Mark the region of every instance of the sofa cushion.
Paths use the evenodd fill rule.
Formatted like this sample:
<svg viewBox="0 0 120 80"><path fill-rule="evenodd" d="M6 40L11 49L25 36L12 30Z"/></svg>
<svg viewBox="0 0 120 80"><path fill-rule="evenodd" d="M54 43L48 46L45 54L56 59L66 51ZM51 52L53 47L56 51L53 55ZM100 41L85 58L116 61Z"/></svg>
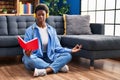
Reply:
<svg viewBox="0 0 120 80"><path fill-rule="evenodd" d="M7 16L8 22L8 29L9 35L21 35L25 34L25 32L26 28L33 24L35 21L34 17L32 16Z"/></svg>
<svg viewBox="0 0 120 80"><path fill-rule="evenodd" d="M65 46L72 48L73 47L77 44L82 44L83 45L82 49L87 50L91 50L89 51L96 50L120 50L120 37L116 36L101 35L64 35L66 36L62 36L61 41L62 45Z"/></svg>
<svg viewBox="0 0 120 80"><path fill-rule="evenodd" d="M88 15L83 15L85 16L79 15L63 15L64 21L64 29L66 30L65 33L65 34L70 35L77 35L86 34L84 35L89 34L93 34L91 32L90 25L89 20L90 22L90 16Z"/></svg>
<svg viewBox="0 0 120 80"><path fill-rule="evenodd" d="M0 47L4 47L2 48L7 47L14 47L19 45L17 40L17 36L0 36Z"/></svg>
<svg viewBox="0 0 120 80"><path fill-rule="evenodd" d="M63 35L64 33L64 24L63 17L61 16L49 16L46 21L47 21L47 23L56 29L58 35Z"/></svg>
<svg viewBox="0 0 120 80"><path fill-rule="evenodd" d="M8 34L7 25L7 21L6 16L0 16L0 36L3 35L7 35Z"/></svg>

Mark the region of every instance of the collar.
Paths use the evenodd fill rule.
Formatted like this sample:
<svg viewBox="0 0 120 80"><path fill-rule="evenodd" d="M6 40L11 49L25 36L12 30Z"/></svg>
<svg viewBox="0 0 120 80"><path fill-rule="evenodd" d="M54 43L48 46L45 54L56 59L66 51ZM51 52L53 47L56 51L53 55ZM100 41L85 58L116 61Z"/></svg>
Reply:
<svg viewBox="0 0 120 80"><path fill-rule="evenodd" d="M33 24L33 28L39 29L38 25L35 23ZM50 29L50 25L47 23L46 22L46 26L49 30Z"/></svg>

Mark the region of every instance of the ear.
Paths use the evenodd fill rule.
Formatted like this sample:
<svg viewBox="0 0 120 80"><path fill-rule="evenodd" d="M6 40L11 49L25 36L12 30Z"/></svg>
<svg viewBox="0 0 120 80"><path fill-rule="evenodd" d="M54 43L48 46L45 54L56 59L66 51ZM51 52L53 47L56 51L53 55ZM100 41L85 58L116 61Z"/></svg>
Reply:
<svg viewBox="0 0 120 80"><path fill-rule="evenodd" d="M46 16L47 19L49 17L49 13L47 13Z"/></svg>
<svg viewBox="0 0 120 80"><path fill-rule="evenodd" d="M33 17L36 18L36 14L34 12Z"/></svg>

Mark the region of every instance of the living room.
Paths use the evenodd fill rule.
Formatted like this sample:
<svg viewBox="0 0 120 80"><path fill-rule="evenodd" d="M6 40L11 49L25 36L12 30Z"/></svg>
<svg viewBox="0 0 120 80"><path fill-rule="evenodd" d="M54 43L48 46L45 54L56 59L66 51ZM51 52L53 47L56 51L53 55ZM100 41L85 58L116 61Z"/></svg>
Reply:
<svg viewBox="0 0 120 80"><path fill-rule="evenodd" d="M120 37L120 30L119 32L120 20L119 16L120 10L120 1L118 0L74 0L76 1L70 0L64 0L64 4L61 0L57 4L54 8L63 6L61 5L63 4L68 5L63 12L63 13L56 14L49 13L49 18L48 16L47 22L55 28L56 28L57 33L62 46L71 48L76 44L81 44L83 45L80 52L74 54L76 54L77 55L72 55L73 57L69 64L68 62L69 69L68 73L62 73L60 72L56 74L47 74L46 76L42 77L34 77L33 75L33 71L30 71L26 70L22 61L23 52L17 41L17 36L19 35L24 38L24 34L27 27L34 23L35 19L36 18L32 16L34 11L30 12L29 11L24 13L23 9L18 9L25 5L30 5L34 6L38 4L39 3L51 3L55 1L59 1L59 0L55 0L51 2L51 0L39 0L11 0L9 1L5 0L1 0L0 3L1 4L0 9L1 10L0 15L0 58L0 76L1 74L0 80L29 80L27 79L34 80L48 80L48 79L52 80L56 79L57 80L119 80L120 78L120 45L120 41L119 43ZM82 30L80 30L79 25L85 26L87 26L87 29L82 28ZM68 29L68 25L71 26L75 26L77 25L78 27L69 27ZM2 11L6 11L5 7L6 5L7 13ZM81 32L83 31L85 32L86 29L88 32L84 33ZM88 30L88 25L85 25L89 23L89 28ZM85 18L84 22L81 20ZM22 5L18 7L17 5ZM86 16L84 15L89 15L90 16ZM4 6L4 10L2 9ZM71 20L71 16L72 14L72 18ZM81 22L77 22L77 21L81 21ZM80 24L83 22L84 24ZM68 9L68 12L64 12L67 11ZM86 17L80 17L84 16ZM62 15L65 14L64 16ZM71 23L76 23L74 24Z"/></svg>

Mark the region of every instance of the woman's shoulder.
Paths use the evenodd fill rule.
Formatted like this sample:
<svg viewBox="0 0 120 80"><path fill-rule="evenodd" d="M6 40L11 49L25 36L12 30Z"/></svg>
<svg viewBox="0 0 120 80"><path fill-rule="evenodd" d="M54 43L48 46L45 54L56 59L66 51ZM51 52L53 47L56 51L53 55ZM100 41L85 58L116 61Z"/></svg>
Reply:
<svg viewBox="0 0 120 80"><path fill-rule="evenodd" d="M55 30L55 28L47 23L47 27L50 29Z"/></svg>
<svg viewBox="0 0 120 80"><path fill-rule="evenodd" d="M31 25L26 28L26 30L31 30L35 28L35 23Z"/></svg>
<svg viewBox="0 0 120 80"><path fill-rule="evenodd" d="M32 33L34 29L34 24L30 25L30 26L26 28L26 33Z"/></svg>

